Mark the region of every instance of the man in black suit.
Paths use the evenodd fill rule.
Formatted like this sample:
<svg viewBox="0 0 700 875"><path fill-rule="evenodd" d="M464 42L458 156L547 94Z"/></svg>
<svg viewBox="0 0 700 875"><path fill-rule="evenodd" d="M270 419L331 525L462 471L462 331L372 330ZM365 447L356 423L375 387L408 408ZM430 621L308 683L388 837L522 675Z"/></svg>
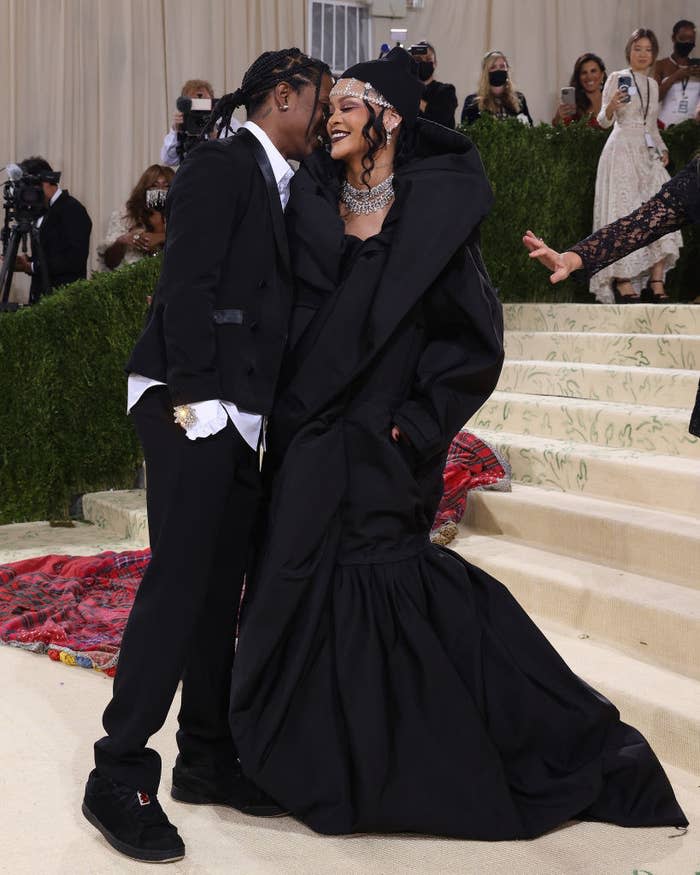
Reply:
<svg viewBox="0 0 700 875"><path fill-rule="evenodd" d="M44 158L36 156L22 161L20 165L24 173L39 178L44 192L47 213L38 219L39 237L45 264L40 266L38 253L32 251L31 258L21 254L16 257L15 270L31 274L30 301L34 302L46 291L86 278L92 222L84 206L66 190L61 189L53 180L58 176ZM47 272L48 288L42 288L42 267Z"/></svg>
<svg viewBox="0 0 700 875"><path fill-rule="evenodd" d="M246 73L242 86L218 111L225 119L235 105L245 104L249 120L233 138L202 142L188 154L173 182L166 205L167 231L162 271L145 327L128 364L130 412L143 447L148 471L147 500L152 559L142 582L124 634L112 699L102 718L107 735L95 744L95 767L88 780L82 812L120 852L137 859L164 862L184 857L184 844L156 800L161 770L160 756L145 744L164 723L181 678L182 692L177 739L180 752L173 770L172 796L179 801L228 805L254 815L281 814L279 807L242 776L228 723L229 691L238 605L260 492L258 450L264 416L270 412L286 339L292 300L292 283L283 216L293 171L286 159L303 159L315 146L332 82L327 66L292 49L263 54Z"/></svg>

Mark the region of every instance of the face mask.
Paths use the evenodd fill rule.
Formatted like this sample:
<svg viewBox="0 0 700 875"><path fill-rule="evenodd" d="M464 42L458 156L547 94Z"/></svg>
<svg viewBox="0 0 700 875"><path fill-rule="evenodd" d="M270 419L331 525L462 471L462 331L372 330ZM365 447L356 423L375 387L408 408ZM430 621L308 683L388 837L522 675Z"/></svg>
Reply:
<svg viewBox="0 0 700 875"><path fill-rule="evenodd" d="M489 72L489 81L490 85L497 87L505 84L508 78L508 70L497 69Z"/></svg>
<svg viewBox="0 0 700 875"><path fill-rule="evenodd" d="M433 76L435 67L434 63L429 61L420 61L418 64L418 74L419 78L422 82L426 82Z"/></svg>
<svg viewBox="0 0 700 875"><path fill-rule="evenodd" d="M695 46L695 42L674 42L674 52L677 56L682 57L687 57L691 53Z"/></svg>

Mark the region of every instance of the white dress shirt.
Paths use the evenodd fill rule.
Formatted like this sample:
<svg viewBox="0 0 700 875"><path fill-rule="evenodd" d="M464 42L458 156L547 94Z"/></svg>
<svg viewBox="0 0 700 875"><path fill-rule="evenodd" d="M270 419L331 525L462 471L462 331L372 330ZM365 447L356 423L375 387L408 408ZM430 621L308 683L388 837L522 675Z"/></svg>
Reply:
<svg viewBox="0 0 700 875"><path fill-rule="evenodd" d="M196 422L186 429L187 438L193 440L215 434L224 428L229 418L246 442L254 451L257 447L262 433L263 419L262 415L241 410L232 402L219 399L198 402L189 405L196 416ZM289 199L289 185L295 172L264 131L256 124L249 120L243 124L259 141L263 147L270 163L277 186L283 211ZM132 372L128 379L128 391L127 412L130 411L145 391L154 386L165 385L164 383Z"/></svg>

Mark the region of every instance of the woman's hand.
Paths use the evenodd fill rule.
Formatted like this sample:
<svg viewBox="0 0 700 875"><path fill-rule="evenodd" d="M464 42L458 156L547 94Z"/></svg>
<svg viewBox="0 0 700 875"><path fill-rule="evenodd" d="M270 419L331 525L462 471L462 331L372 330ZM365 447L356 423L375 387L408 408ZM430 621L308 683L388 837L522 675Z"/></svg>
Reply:
<svg viewBox="0 0 700 875"><path fill-rule="evenodd" d="M557 115L560 119L564 121L572 119L576 113L576 106L570 104L560 103L557 111Z"/></svg>
<svg viewBox="0 0 700 875"><path fill-rule="evenodd" d="M391 437L394 442L398 443L401 438L401 433L398 427L394 425L391 430Z"/></svg>
<svg viewBox="0 0 700 875"><path fill-rule="evenodd" d="M608 119L612 119L613 116L621 106L629 102L629 96L628 92L617 89L606 107L605 112Z"/></svg>
<svg viewBox="0 0 700 875"><path fill-rule="evenodd" d="M134 243L135 247L146 253L150 253L162 246L165 236L164 232L155 232L141 231L134 235Z"/></svg>
<svg viewBox="0 0 700 875"><path fill-rule="evenodd" d="M553 285L565 279L574 271L582 268L582 262L579 256L572 252L560 253L547 246L542 239L537 237L532 231L528 230L523 238L523 242L530 254L529 258L535 258L552 272L549 280Z"/></svg>
<svg viewBox="0 0 700 875"><path fill-rule="evenodd" d="M660 157L661 162L665 168L668 165L669 161L669 155L668 151L664 150Z"/></svg>

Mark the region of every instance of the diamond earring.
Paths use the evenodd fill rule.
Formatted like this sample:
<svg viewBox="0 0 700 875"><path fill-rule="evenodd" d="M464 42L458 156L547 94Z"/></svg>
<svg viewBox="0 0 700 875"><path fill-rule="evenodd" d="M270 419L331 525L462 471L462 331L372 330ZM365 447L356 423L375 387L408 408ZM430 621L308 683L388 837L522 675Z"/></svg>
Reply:
<svg viewBox="0 0 700 875"><path fill-rule="evenodd" d="M392 139L392 130L388 129L386 129L386 144L388 145L391 143Z"/></svg>
<svg viewBox="0 0 700 875"><path fill-rule="evenodd" d="M280 108L281 111L286 111L289 109L289 105L285 103L286 104L281 105Z"/></svg>

